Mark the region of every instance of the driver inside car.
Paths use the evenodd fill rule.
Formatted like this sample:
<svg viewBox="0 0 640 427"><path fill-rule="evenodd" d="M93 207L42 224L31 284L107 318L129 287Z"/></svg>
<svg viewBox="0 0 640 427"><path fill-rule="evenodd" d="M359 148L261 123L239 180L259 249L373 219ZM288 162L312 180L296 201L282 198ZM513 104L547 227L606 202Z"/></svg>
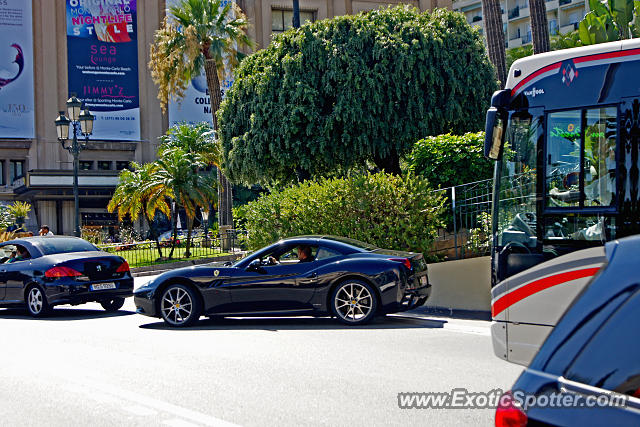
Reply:
<svg viewBox="0 0 640 427"><path fill-rule="evenodd" d="M12 257L6 262L9 263L26 260L30 258L30 255L28 251L24 247L20 246L16 246L17 254L15 257Z"/></svg>
<svg viewBox="0 0 640 427"><path fill-rule="evenodd" d="M311 262L315 259L312 254L312 250L311 246L305 245L301 245L297 247L297 257L299 263L307 262ZM266 258L266 265L275 265L280 264L280 256L275 256L271 255Z"/></svg>
<svg viewBox="0 0 640 427"><path fill-rule="evenodd" d="M314 259L312 255L311 247L307 245L302 245L297 248L299 262L301 263L306 262L312 262Z"/></svg>

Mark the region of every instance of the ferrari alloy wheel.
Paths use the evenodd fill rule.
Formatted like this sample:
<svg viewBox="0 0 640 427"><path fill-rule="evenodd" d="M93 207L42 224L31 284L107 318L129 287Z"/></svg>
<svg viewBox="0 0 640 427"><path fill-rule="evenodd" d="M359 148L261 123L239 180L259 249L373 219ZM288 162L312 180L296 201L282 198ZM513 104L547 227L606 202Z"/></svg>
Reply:
<svg viewBox="0 0 640 427"><path fill-rule="evenodd" d="M161 315L164 321L170 326L179 327L188 326L194 323L200 316L199 302L194 292L189 288L183 285L175 284L166 288L162 295L160 306Z"/></svg>
<svg viewBox="0 0 640 427"><path fill-rule="evenodd" d="M355 280L348 280L339 285L334 291L332 297L332 309L338 320L345 324L354 325L367 323L374 317L377 307L377 301L376 296L371 286L364 282Z"/></svg>
<svg viewBox="0 0 640 427"><path fill-rule="evenodd" d="M104 310L108 312L115 312L119 310L124 305L125 301L125 299L121 297L115 297L109 300L101 301L100 303Z"/></svg>
<svg viewBox="0 0 640 427"><path fill-rule="evenodd" d="M43 292L38 286L32 286L27 290L26 297L26 301L27 309L29 313L32 317L42 317L46 315L49 309L49 305Z"/></svg>

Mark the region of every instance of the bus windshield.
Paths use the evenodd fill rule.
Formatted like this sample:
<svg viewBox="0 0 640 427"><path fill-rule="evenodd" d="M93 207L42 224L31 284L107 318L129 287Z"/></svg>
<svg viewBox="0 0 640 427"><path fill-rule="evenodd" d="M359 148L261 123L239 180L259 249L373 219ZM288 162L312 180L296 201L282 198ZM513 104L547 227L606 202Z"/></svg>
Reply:
<svg viewBox="0 0 640 427"><path fill-rule="evenodd" d="M501 247L509 243L533 249L537 245L536 232L536 177L537 149L538 141L542 135L542 117L526 112L511 112L507 126L501 159L496 169L498 189L496 211L497 219L494 223L494 231L497 237L496 246Z"/></svg>

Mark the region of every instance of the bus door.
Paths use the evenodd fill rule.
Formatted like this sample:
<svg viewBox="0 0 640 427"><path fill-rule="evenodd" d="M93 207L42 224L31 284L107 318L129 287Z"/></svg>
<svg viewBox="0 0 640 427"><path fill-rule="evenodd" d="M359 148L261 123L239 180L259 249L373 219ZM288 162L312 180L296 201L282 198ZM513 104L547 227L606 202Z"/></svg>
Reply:
<svg viewBox="0 0 640 427"><path fill-rule="evenodd" d="M639 180L640 174L640 98L625 98L620 106L620 144L618 166L618 192L621 200L620 211L619 237L640 234L640 184Z"/></svg>
<svg viewBox="0 0 640 427"><path fill-rule="evenodd" d="M493 215L498 220L493 222L495 240L493 247L493 285L497 284L509 277L542 262L541 230L539 230L538 219L540 212L538 200L540 192L538 163L544 136L544 112L542 108L532 108L528 110L510 112L501 157L496 166L496 183L494 196Z"/></svg>

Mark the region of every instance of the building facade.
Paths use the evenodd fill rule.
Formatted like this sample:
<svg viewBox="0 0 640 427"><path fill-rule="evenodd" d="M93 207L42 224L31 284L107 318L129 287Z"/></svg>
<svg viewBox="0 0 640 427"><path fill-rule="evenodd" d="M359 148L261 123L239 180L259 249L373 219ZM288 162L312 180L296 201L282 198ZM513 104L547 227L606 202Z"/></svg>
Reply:
<svg viewBox="0 0 640 427"><path fill-rule="evenodd" d="M148 69L150 44L165 15L167 0L7 0L0 3L0 203L6 204L18 200L28 201L33 207L26 225L31 232L46 223L55 234L72 234L74 229L73 167L72 157L57 139L54 121L72 92L76 92L97 117L92 135L80 156L79 188L82 226L118 226L115 216L108 213L106 207L118 181L118 173L132 161L147 162L155 160L158 139L168 128L171 118L161 110L157 97L157 91ZM292 2L283 0L237 0L251 22L250 34L259 49L268 45L273 35L291 27ZM300 0L301 22L312 21L369 10L383 6L408 3L425 10L437 7L451 7L450 0L412 0L408 2L367 0Z"/></svg>
<svg viewBox="0 0 640 427"><path fill-rule="evenodd" d="M506 49L526 45L532 43L528 0L503 0L501 3L503 23L503 28L505 33ZM587 0L546 0L547 18L551 35L562 34L575 30L585 14L589 11ZM483 28L482 4L480 0L458 0L453 2L452 9L464 14L469 24Z"/></svg>

